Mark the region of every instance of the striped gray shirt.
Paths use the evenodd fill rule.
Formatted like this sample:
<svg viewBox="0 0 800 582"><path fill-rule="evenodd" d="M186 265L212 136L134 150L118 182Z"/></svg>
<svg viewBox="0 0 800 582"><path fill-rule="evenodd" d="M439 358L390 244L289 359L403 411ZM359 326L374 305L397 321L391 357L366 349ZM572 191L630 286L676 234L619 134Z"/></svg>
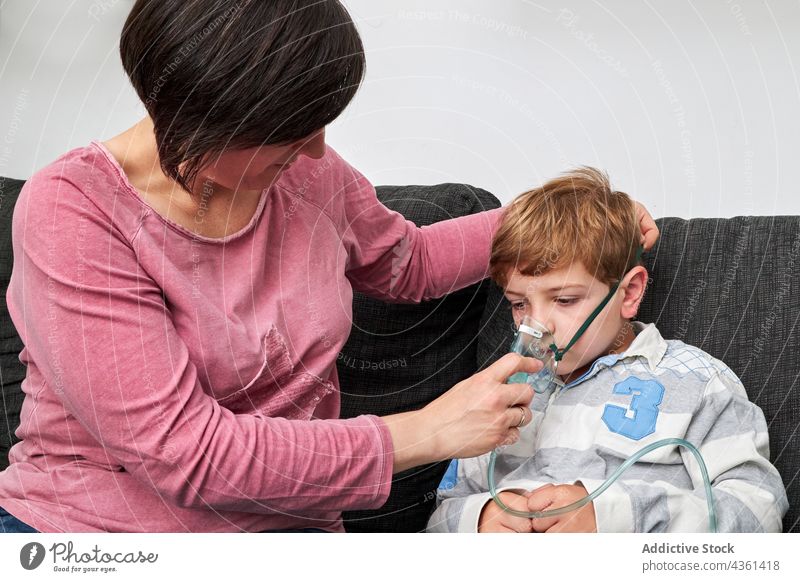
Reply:
<svg viewBox="0 0 800 582"><path fill-rule="evenodd" d="M669 437L685 438L699 449L710 473L719 532L780 532L788 504L781 477L770 462L767 426L761 409L751 402L737 376L722 362L684 342L663 339L654 324L634 323L638 335L625 353L600 357L583 376L564 387L533 396L533 421L522 429L519 441L498 453L495 476L497 490L532 490L548 483L569 484L580 481L589 492L596 490L626 459L650 443ZM659 448L642 457L594 502L598 532L708 532L708 513L702 477L696 460L686 448L675 445ZM437 491L437 507L427 524L430 532L476 532L481 509L489 500L487 473L489 454L458 461L456 485Z"/></svg>

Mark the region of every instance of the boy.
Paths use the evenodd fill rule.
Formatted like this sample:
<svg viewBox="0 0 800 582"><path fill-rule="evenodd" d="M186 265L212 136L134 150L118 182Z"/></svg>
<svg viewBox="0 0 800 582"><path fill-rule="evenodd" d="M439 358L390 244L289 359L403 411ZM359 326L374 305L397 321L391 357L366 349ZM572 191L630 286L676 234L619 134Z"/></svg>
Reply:
<svg viewBox="0 0 800 582"><path fill-rule="evenodd" d="M490 275L505 290L517 326L526 315L544 324L553 334L558 362L556 372L561 381L534 396L531 406L533 422L521 429L519 440L498 454L495 474L500 500L509 507L527 512L564 507L597 489L624 461L647 444L669 437L683 438L698 447L706 463L713 488L718 530L779 532L788 504L780 475L770 463L767 428L762 411L749 400L737 376L719 360L683 342L663 339L654 325L634 322L649 276L639 259L639 233L634 204L626 194L612 190L605 174L591 168L580 168L518 197L507 212L493 242ZM456 483L451 489L439 489L438 507L429 520L428 531L473 532L708 532L708 511L703 481L696 460L687 449L673 444L649 452L592 502L575 511L553 517L528 519L505 512L490 497L487 478L489 455L456 461Z"/></svg>

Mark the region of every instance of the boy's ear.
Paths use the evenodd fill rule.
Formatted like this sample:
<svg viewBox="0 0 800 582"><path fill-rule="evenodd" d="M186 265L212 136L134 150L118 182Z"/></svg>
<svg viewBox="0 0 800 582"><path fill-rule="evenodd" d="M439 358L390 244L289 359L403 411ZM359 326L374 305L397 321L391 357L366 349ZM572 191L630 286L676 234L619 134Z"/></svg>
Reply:
<svg viewBox="0 0 800 582"><path fill-rule="evenodd" d="M636 315L644 295L648 280L648 271L642 266L636 266L628 272L621 282L620 287L624 293L623 301L621 307L621 316L626 319L633 319Z"/></svg>

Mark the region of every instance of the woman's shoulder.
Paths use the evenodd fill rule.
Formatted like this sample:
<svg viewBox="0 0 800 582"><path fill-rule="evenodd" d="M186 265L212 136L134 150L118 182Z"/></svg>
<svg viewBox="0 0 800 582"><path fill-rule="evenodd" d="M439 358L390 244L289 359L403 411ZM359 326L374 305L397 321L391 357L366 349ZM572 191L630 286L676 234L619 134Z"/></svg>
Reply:
<svg viewBox="0 0 800 582"><path fill-rule="evenodd" d="M87 145L75 148L66 152L33 174L26 182L20 194L19 203L27 204L28 213L53 214L59 207L64 209L74 203L81 210L80 215L93 214L101 214L109 221L126 230L138 221L141 211L136 199L126 192L124 179L110 161L107 154L97 141L93 141Z"/></svg>
<svg viewBox="0 0 800 582"><path fill-rule="evenodd" d="M307 200L317 202L321 200L326 201L330 200L332 194L340 193L350 189L358 182L366 179L344 159L338 152L328 145L323 156L318 159L304 156L298 159L292 167L281 175L277 183L279 187L301 196Z"/></svg>
<svg viewBox="0 0 800 582"><path fill-rule="evenodd" d="M26 185L33 187L39 187L62 182L91 195L93 184L99 179L107 180L116 178L113 166L109 162L106 154L95 140L86 145L71 149L37 171L27 180Z"/></svg>

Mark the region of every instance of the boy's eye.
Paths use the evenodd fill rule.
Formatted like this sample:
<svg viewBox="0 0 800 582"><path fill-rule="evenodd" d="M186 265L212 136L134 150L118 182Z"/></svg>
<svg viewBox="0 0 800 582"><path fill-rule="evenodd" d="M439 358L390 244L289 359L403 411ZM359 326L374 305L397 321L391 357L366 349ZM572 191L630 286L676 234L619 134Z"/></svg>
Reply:
<svg viewBox="0 0 800 582"><path fill-rule="evenodd" d="M562 297L558 297L554 299L556 303L563 306L571 305L577 302L577 298L572 297L568 298Z"/></svg>
<svg viewBox="0 0 800 582"><path fill-rule="evenodd" d="M519 311L523 311L525 308L525 303L523 302L513 302L512 305L512 309Z"/></svg>

